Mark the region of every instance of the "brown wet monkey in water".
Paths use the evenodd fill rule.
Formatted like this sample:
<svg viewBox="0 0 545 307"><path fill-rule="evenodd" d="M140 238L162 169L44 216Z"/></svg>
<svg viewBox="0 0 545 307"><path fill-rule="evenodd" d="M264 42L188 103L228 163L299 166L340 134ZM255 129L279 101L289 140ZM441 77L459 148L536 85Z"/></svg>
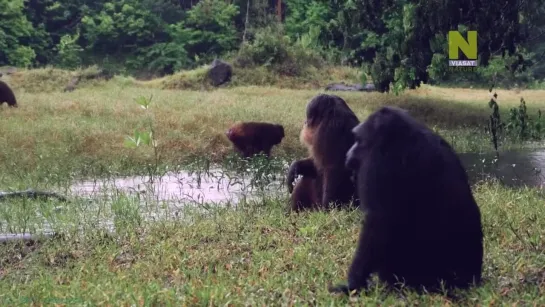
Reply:
<svg viewBox="0 0 545 307"><path fill-rule="evenodd" d="M265 153L266 156L269 157L273 146L280 144L282 140L285 136L284 129L282 125L263 122L238 122L233 125L226 133L227 138L233 143L235 149L245 158L250 157L261 152Z"/></svg>
<svg viewBox="0 0 545 307"><path fill-rule="evenodd" d="M4 82L0 80L0 105L1 105L5 102L7 103L9 107L18 107L18 105L14 94L10 87Z"/></svg>
<svg viewBox="0 0 545 307"><path fill-rule="evenodd" d="M370 275L376 272L381 281L394 288L400 283L419 292L424 288L429 292L441 291L441 280L446 290L456 288L467 288L480 283L483 258L483 235L480 210L472 194L466 172L458 156L449 144L439 135L409 115L407 111L393 107L382 107L354 129L355 143L347 153L346 165L357 172L357 192L365 217L354 258L348 272L348 284L330 287L328 291L346 293L365 289Z"/></svg>
<svg viewBox="0 0 545 307"><path fill-rule="evenodd" d="M355 189L355 184L352 179L352 171L346 168L345 163L346 153L354 142L353 128L360 123L357 117L341 97L334 95L321 94L316 96L307 104L306 113L306 120L300 135L300 140L308 149L310 157L293 162L289 168L287 178L288 190L291 194L290 204L291 210L298 212L305 209L327 209L332 202L337 206L344 206L351 203L356 207L360 204L354 199ZM298 175L303 175L302 179L293 186L293 182Z"/></svg>

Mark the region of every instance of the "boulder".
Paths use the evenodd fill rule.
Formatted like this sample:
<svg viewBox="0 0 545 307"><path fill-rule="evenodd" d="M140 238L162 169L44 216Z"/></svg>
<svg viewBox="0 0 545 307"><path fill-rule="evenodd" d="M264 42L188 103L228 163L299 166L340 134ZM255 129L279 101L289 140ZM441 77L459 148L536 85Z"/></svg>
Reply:
<svg viewBox="0 0 545 307"><path fill-rule="evenodd" d="M327 91L364 91L368 92L375 91L375 87L373 83L369 83L364 86L360 85L362 84L357 84L349 85L342 83L333 83L328 85L327 85L325 89Z"/></svg>
<svg viewBox="0 0 545 307"><path fill-rule="evenodd" d="M376 89L375 85L372 83L367 83L364 88L365 91L370 92L375 91Z"/></svg>
<svg viewBox="0 0 545 307"><path fill-rule="evenodd" d="M213 86L219 86L230 81L232 76L232 69L231 65L225 62L218 59L215 59L211 64L209 69L207 73L207 77L210 82Z"/></svg>

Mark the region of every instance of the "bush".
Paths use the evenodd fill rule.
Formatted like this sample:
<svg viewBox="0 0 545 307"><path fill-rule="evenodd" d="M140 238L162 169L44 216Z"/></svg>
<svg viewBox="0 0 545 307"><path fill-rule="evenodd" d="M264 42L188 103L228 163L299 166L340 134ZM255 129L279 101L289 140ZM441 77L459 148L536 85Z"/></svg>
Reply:
<svg viewBox="0 0 545 307"><path fill-rule="evenodd" d="M239 51L234 64L241 68L247 68L259 66L264 66L276 73L285 76L299 76L305 73L308 67L318 68L322 67L325 62L320 53L308 45L305 41L300 39L294 42L291 41L289 37L285 35L280 25L273 25L256 31L251 40L244 42Z"/></svg>
<svg viewBox="0 0 545 307"><path fill-rule="evenodd" d="M57 53L57 64L62 68L74 69L81 65L81 52L84 50L76 43L80 36L78 32L76 35L72 36L68 34L62 36L59 43L56 47Z"/></svg>
<svg viewBox="0 0 545 307"><path fill-rule="evenodd" d="M31 48L27 46L18 46L15 50L7 55L9 62L10 63L18 67L29 68L32 64L36 57L36 55L35 51Z"/></svg>

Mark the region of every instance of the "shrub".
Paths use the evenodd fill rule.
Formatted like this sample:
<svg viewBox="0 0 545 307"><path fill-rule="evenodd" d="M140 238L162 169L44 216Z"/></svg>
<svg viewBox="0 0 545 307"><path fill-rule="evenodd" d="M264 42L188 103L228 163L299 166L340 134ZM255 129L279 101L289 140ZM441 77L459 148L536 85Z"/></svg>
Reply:
<svg viewBox="0 0 545 307"><path fill-rule="evenodd" d="M299 39L294 42L287 36L284 33L281 25L274 25L255 31L251 40L244 42L239 51L236 59L234 63L237 67L246 68L260 66L264 66L276 73L285 76L299 76L304 74L309 67L318 68L322 67L325 63L323 58L320 53L310 46L305 40Z"/></svg>

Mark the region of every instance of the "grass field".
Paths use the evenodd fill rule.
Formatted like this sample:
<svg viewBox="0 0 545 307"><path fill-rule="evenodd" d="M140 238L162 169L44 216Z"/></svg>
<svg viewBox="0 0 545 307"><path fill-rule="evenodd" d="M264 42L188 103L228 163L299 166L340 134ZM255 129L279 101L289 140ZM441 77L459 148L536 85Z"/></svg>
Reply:
<svg viewBox="0 0 545 307"><path fill-rule="evenodd" d="M90 84L70 93L61 93L66 76L48 79L37 73L28 73L28 85L22 86L25 73L7 80L15 87L21 107L17 109L9 109L4 104L0 110L3 119L0 123L0 142L7 144L0 153L0 167L10 173L12 169L42 176L53 173L102 175L106 171L125 172L137 171L154 159L150 148L128 149L123 143L126 136L134 134L134 129L146 129L148 114L134 102L139 96L152 97L151 115L154 123L161 163L170 165L183 163L197 156L205 156L216 162L224 159L232 148L223 133L233 122L250 120L276 122L285 126L286 136L281 145L274 149L275 156L300 157L306 153L297 139L304 117L306 103L322 90L302 90L247 86L226 88L210 91L168 90L140 85L133 80L118 77L107 83ZM406 108L415 116L423 120L447 138L459 152L491 150L493 146L484 131L490 111L488 107L489 93L483 90L445 89L426 86L399 96L376 93L340 93L361 120L381 105L396 105ZM522 94L531 112L544 107L545 103L541 98L545 92L528 90L517 94L513 91L499 91L500 106L505 114L512 107L517 107ZM512 145L506 144L504 150Z"/></svg>
<svg viewBox="0 0 545 307"><path fill-rule="evenodd" d="M327 284L344 281L356 244L361 216L359 212L308 213L285 216L286 195L242 203L236 208L212 207L183 207L183 217L155 221L148 219L137 200L121 193L109 201L99 200L92 206L80 199L68 204L24 200L2 203L0 210L0 228L14 232L34 230L47 221L54 230L63 230L65 237L28 245L10 243L0 247L0 305L35 305L190 306L363 305L543 305L545 301L544 210L542 194L534 190L513 190L488 182L474 186L474 193L481 210L485 235L484 286L461 294L457 301L439 295L385 294L375 287L359 298L336 297L327 293ZM61 93L66 78L47 78L33 71L6 79L14 88L21 107L14 109L0 106L0 141L3 145L0 151L0 190L63 187L76 177L108 177L132 173L145 173L156 157L150 147L126 148L123 140L137 129L146 129L148 115L153 119L161 167L173 168L203 157L213 162L223 161L232 150L223 133L233 122L251 120L276 122L284 125L287 137L273 151L274 156L289 159L304 157L305 152L298 140L306 103L322 90L253 86L238 86L209 91L163 89L158 81L140 82L120 77L104 82L90 83L71 93ZM492 146L483 128L491 111L488 107L489 93L483 90L450 89L425 86L399 96L375 93L340 93L361 120L381 105L402 106L445 136L459 152L492 150ZM519 105L520 96L524 97L531 112L545 108L544 91L497 91L502 112ZM112 217L116 232L107 234L98 226L105 216ZM134 102L140 96L153 97L149 114ZM165 203L146 204L147 211L165 215ZM522 145L507 143L505 149Z"/></svg>

